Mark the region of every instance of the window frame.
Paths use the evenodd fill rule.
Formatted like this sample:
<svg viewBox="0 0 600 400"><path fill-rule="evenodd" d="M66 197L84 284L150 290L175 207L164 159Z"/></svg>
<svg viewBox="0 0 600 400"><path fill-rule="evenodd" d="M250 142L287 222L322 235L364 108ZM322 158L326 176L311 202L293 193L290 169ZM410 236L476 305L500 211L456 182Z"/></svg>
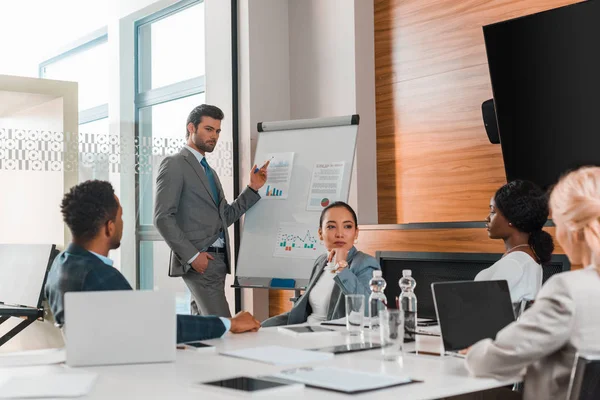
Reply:
<svg viewBox="0 0 600 400"><path fill-rule="evenodd" d="M156 22L204 2L204 0L184 0L179 2L138 20L134 24L134 53L135 57L134 66L135 77L134 82L135 104L135 136L136 140L140 138L140 109L150 107L191 96L206 93L205 74L144 91L140 91L142 70L146 76L151 76L151 59L141 53L142 46L151 46L150 41L140 44L140 28ZM136 285L138 289L152 289L154 265L147 262L142 270L140 259L152 260L152 257L141 257L141 242L165 242L153 224L140 224L139 211L141 207L140 200L141 196L140 175L135 174L135 187L136 223L135 233L136 269ZM139 155L135 154L135 164L139 165ZM152 199L146 195L145 200ZM144 207L149 206L145 203Z"/></svg>
<svg viewBox="0 0 600 400"><path fill-rule="evenodd" d="M107 27L104 27L84 37L73 43L66 49L57 55L41 62L38 66L38 77L42 79L47 79L45 75L45 68L50 65L57 62L68 58L72 56L89 50L97 46L108 42L108 36ZM92 122L104 118L108 118L108 103L104 103L94 107L82 110L78 109L78 124L80 125Z"/></svg>

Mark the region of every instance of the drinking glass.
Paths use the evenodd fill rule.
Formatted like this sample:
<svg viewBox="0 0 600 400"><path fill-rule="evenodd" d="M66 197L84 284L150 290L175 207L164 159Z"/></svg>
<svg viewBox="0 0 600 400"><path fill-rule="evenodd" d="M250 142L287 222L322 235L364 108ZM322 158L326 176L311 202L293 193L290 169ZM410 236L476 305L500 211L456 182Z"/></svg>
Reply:
<svg viewBox="0 0 600 400"><path fill-rule="evenodd" d="M365 296L362 294L352 294L350 295L345 295L346 323L346 327L349 334L353 336L363 335L363 331L365 308Z"/></svg>
<svg viewBox="0 0 600 400"><path fill-rule="evenodd" d="M379 317L380 319L380 339L382 347L382 353L384 360L402 362L403 352L404 330L404 316L402 310L392 309L386 309L381 312Z"/></svg>

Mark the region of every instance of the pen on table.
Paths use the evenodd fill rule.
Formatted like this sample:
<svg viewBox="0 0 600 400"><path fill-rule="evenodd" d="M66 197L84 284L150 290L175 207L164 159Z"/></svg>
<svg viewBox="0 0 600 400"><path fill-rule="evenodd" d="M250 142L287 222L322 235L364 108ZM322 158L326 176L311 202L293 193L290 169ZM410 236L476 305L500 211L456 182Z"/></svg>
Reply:
<svg viewBox="0 0 600 400"><path fill-rule="evenodd" d="M258 168L255 168L254 173L257 173L260 169L264 168L268 161L269 163L274 157L274 156L272 157L264 163L262 167L260 168L256 167Z"/></svg>

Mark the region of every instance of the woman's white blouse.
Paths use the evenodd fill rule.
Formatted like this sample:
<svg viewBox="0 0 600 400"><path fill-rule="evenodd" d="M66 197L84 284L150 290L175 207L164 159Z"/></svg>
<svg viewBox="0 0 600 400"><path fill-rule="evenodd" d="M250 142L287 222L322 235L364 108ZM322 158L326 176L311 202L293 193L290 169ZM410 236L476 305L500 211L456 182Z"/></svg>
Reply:
<svg viewBox="0 0 600 400"><path fill-rule="evenodd" d="M307 322L310 324L317 324L326 320L329 303L335 282L334 280L335 274L330 271L326 264L324 270L319 279L309 294L309 303L312 309L312 314L308 315Z"/></svg>
<svg viewBox="0 0 600 400"><path fill-rule="evenodd" d="M515 251L507 255L488 268L479 272L475 278L475 281L490 280L507 280L512 302L517 303L523 300L534 300L542 285L543 271L541 265L536 262L530 255L522 251Z"/></svg>

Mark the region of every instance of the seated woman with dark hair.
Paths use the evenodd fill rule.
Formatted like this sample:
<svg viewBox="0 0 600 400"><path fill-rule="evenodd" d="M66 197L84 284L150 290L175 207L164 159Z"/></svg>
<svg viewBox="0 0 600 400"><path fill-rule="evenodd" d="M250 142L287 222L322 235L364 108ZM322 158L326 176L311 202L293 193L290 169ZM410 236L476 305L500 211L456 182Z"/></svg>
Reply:
<svg viewBox="0 0 600 400"><path fill-rule="evenodd" d="M327 320L331 320L345 317L345 303L344 294L364 294L366 299L370 294L369 282L373 275L373 270L379 270L380 266L375 258L359 251L354 246L359 234L356 214L350 206L343 202L335 202L328 206L322 211L319 223L319 238L324 242L327 252L318 257L314 265L306 292L295 303L291 311L268 319L262 323L262 327L296 324L307 322L314 324ZM333 266L327 267L333 262Z"/></svg>
<svg viewBox="0 0 600 400"><path fill-rule="evenodd" d="M462 353L467 353L466 366L472 375L506 380L520 376L524 377L523 400L575 398L568 395L569 384L577 352L597 353L600 348L600 167L586 167L570 173L561 179L552 192L550 200L553 218L556 226L555 236L572 264L583 264L585 268L553 275L544 285L531 308L523 313L520 319L502 329L494 339L483 339ZM498 389L494 398L505 398ZM509 396L514 396L515 392L504 392Z"/></svg>
<svg viewBox="0 0 600 400"><path fill-rule="evenodd" d="M530 181L516 180L501 187L490 200L490 213L485 221L489 237L493 239L503 239L506 251L501 259L490 267L482 271L476 276L474 280L506 280L509 285L512 302L517 304L523 300L533 300L541 288L543 275L541 265L549 261L554 248L553 241L550 235L542 229L548 218L549 210L547 195L537 186Z"/></svg>

